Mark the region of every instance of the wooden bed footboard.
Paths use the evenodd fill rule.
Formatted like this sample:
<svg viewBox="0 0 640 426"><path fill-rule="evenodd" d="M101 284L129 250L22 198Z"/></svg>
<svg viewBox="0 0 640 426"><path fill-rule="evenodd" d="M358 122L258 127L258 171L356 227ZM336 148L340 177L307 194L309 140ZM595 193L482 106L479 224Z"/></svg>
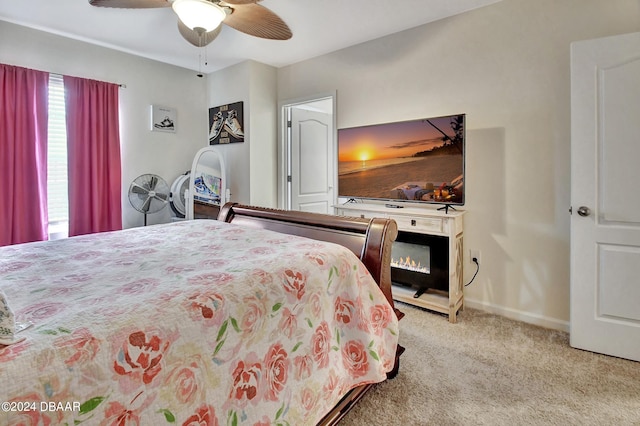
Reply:
<svg viewBox="0 0 640 426"><path fill-rule="evenodd" d="M367 219L351 217L334 216L308 212L279 210L238 204L229 202L221 208L218 220L250 227L258 228L340 244L348 248L358 256L378 284L399 319L405 314L395 308L391 290L390 262L392 245L398 234L396 222L390 219L379 218ZM351 390L340 402L319 424L324 426L338 423L355 404L373 385L369 384ZM388 378L393 378L398 374L400 356L404 351L404 347L398 345L396 352L396 360L393 370L388 373Z"/></svg>

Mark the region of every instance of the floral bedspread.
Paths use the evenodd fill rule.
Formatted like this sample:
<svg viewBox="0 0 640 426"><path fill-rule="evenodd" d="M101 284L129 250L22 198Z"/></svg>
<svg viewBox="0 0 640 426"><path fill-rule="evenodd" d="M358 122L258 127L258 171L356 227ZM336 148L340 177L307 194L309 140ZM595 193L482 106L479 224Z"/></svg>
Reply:
<svg viewBox="0 0 640 426"><path fill-rule="evenodd" d="M48 242L25 244L0 248L0 287L19 321L31 321L33 326L19 334L27 338L20 343L0 347L0 424L191 425L300 425L317 423L349 389L361 384L383 381L393 365L398 333L397 318L363 264L348 249L332 244L214 221L202 220L178 222Z"/></svg>

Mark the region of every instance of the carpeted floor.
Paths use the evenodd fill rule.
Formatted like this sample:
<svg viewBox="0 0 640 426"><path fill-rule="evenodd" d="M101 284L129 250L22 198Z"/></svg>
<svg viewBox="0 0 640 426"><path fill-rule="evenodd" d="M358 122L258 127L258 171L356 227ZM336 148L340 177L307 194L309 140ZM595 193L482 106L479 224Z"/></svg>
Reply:
<svg viewBox="0 0 640 426"><path fill-rule="evenodd" d="M456 324L450 324L445 316L399 303L397 307L407 315L400 323L400 343L407 348L401 359L399 375L394 379L375 386L346 417L340 425L581 425L640 425L640 363L570 348L568 333L538 327L468 308L461 313Z"/></svg>

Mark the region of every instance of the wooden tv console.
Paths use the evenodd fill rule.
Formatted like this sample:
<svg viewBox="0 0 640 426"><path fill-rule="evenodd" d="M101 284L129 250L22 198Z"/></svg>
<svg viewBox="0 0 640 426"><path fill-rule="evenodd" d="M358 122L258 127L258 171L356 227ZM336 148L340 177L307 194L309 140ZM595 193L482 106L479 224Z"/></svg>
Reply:
<svg viewBox="0 0 640 426"><path fill-rule="evenodd" d="M398 226L398 230L410 233L443 236L448 238L448 291L429 290L418 297L414 297L415 290L400 285L393 285L392 290L393 298L399 301L448 315L450 323L455 323L458 311L462 309L464 304L463 261L463 216L465 212L460 210L450 210L446 213L431 207L413 207L393 208L387 207L383 204L363 203L356 202L334 206L337 215L344 216L352 216L366 218L380 217L394 219ZM443 288L447 287L445 282Z"/></svg>

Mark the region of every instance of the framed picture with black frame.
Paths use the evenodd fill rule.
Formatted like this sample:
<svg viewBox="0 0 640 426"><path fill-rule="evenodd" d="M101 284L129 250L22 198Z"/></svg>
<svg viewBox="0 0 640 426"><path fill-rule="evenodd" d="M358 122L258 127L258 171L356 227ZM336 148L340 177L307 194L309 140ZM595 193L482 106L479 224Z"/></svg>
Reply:
<svg viewBox="0 0 640 426"><path fill-rule="evenodd" d="M243 101L233 103L210 108L209 111L209 144L212 145L244 142Z"/></svg>

